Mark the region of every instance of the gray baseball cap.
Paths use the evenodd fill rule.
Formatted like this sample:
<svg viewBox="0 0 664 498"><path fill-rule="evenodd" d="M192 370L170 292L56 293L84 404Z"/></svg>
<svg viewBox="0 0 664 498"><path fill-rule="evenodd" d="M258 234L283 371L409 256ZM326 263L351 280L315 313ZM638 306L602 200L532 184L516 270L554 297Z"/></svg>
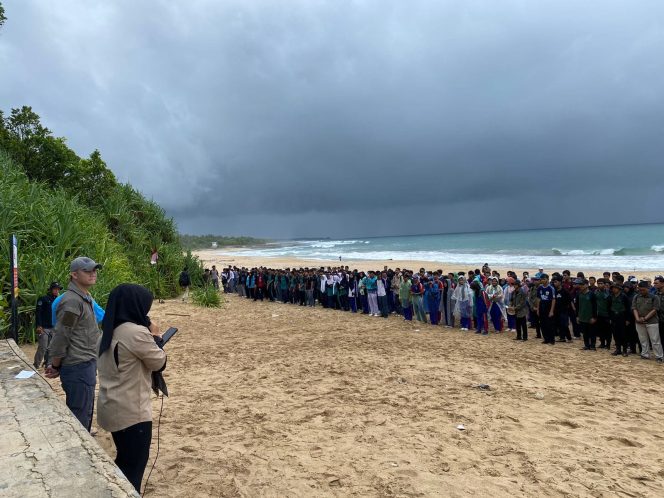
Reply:
<svg viewBox="0 0 664 498"><path fill-rule="evenodd" d="M74 272L80 270L91 271L95 269L101 269L102 265L97 263L90 258L86 257L78 257L71 262L70 267L70 272Z"/></svg>

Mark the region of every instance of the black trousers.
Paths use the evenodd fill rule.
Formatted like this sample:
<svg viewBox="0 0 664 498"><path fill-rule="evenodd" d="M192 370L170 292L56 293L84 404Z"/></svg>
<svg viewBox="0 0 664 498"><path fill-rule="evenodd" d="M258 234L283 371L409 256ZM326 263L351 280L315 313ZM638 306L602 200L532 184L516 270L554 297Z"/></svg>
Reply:
<svg viewBox="0 0 664 498"><path fill-rule="evenodd" d="M112 437L116 447L117 453L115 463L135 488L139 494L142 480L149 456L150 447L152 432L152 421L136 424L120 431L112 432Z"/></svg>
<svg viewBox="0 0 664 498"><path fill-rule="evenodd" d="M528 332L527 321L526 317L520 317L516 316L516 327L517 339L527 340L528 336Z"/></svg>
<svg viewBox="0 0 664 498"><path fill-rule="evenodd" d="M555 317L557 333L560 341L570 340L571 342L572 338L569 328L569 315L566 313L560 313Z"/></svg>
<svg viewBox="0 0 664 498"><path fill-rule="evenodd" d="M554 318L548 316L548 314L545 316L539 316L540 326L542 335L545 343L555 344L555 329Z"/></svg>
<svg viewBox="0 0 664 498"><path fill-rule="evenodd" d="M626 353L628 345L626 327L625 321L623 317L619 316L611 320L611 323L616 350L617 351L622 353Z"/></svg>
<svg viewBox="0 0 664 498"><path fill-rule="evenodd" d="M610 323L609 318L604 316L598 316L596 326L597 331L597 335L600 340L600 344L606 347L606 348L610 348L611 345L612 331Z"/></svg>
<svg viewBox="0 0 664 498"><path fill-rule="evenodd" d="M584 343L585 348L596 349L596 328L595 324L591 324L588 322L584 322L578 321L578 328L581 333L583 337Z"/></svg>
<svg viewBox="0 0 664 498"><path fill-rule="evenodd" d="M538 314L533 311L530 312L530 317L531 327L536 329L536 337L539 338L541 337L541 331L540 320Z"/></svg>

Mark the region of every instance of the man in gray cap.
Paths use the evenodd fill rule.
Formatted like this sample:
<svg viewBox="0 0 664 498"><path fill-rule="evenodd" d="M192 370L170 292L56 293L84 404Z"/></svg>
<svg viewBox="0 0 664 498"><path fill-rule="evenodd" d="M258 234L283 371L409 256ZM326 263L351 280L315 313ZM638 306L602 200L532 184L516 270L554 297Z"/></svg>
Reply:
<svg viewBox="0 0 664 498"><path fill-rule="evenodd" d="M96 347L100 334L89 289L97 282L97 271L102 266L88 257L78 257L70 263L70 281L66 292L57 304L56 315L56 323L52 340L49 346L49 364L44 373L49 379L60 376L63 389L66 395L66 404L83 426L90 432L92 420L96 380Z"/></svg>

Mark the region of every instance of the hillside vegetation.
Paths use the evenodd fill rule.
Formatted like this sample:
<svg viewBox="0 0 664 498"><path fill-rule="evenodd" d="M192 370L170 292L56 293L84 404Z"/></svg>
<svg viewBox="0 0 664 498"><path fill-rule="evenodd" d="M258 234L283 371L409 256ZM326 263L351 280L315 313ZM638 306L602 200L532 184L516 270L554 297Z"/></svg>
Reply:
<svg viewBox="0 0 664 498"><path fill-rule="evenodd" d="M56 137L40 123L40 117L29 107L22 107L5 116L0 110L0 254L9 255L9 236L14 233L18 237L22 339L31 339L33 335L31 323L36 297L46 292L49 282L57 280L64 284L68 281L69 262L77 256L86 255L105 265L92 294L104 306L109 291L120 282L133 282L148 286L157 297L169 297L178 294L177 278L183 266L189 266L195 283L200 279L200 265L196 259L184 254L174 221L166 216L162 208L129 185L118 182L96 150L86 158L80 157L68 147L64 138ZM0 303L0 332L7 329L6 309L10 285L8 262L0 265L1 292ZM155 249L159 255L158 265L150 265L150 256Z"/></svg>
<svg viewBox="0 0 664 498"><path fill-rule="evenodd" d="M264 244L268 242L267 240L243 236L233 236L203 235L193 235L181 234L180 237L181 242L184 249L189 250L208 249L212 247L212 243L216 242L218 247L241 246L252 246Z"/></svg>

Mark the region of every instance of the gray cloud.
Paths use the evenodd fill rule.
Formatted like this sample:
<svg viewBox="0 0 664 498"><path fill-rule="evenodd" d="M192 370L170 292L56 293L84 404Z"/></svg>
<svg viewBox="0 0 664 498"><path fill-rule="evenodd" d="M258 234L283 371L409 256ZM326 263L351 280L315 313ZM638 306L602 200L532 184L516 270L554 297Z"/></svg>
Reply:
<svg viewBox="0 0 664 498"><path fill-rule="evenodd" d="M165 206L183 231L248 234L278 237L319 235L344 236L663 221L657 203L663 192L664 67L659 61L664 50L664 5L660 2L527 2L331 1L139 2L57 2L4 0L8 21L0 34L1 108L30 104L57 135L64 135L81 155L98 147L114 172ZM654 209L636 209L615 199L633 193Z"/></svg>

